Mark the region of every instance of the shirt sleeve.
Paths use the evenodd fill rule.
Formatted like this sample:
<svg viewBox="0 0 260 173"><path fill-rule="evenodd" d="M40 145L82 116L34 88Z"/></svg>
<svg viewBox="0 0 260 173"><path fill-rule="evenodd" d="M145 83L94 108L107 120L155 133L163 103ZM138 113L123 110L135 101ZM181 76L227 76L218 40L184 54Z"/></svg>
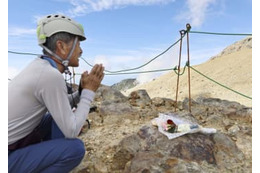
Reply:
<svg viewBox="0 0 260 173"><path fill-rule="evenodd" d="M78 102L79 104L80 98L78 91L73 92L75 93L69 94L68 93L68 98L71 106L74 106L76 104L77 106Z"/></svg>
<svg viewBox="0 0 260 173"><path fill-rule="evenodd" d="M72 112L70 104L68 97L66 85L64 81L63 77L60 73L59 75L53 75L48 77L48 79L39 81L36 95L42 102L46 107L52 116L54 120L66 138L75 138L77 137L87 118L90 108L91 102L93 101L95 94L93 91L84 89L81 96L78 106L75 112Z"/></svg>

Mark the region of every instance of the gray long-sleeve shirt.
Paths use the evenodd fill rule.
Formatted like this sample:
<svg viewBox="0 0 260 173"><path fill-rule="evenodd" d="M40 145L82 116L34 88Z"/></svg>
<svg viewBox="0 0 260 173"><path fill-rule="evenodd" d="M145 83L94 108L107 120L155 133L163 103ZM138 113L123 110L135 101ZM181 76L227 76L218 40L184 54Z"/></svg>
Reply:
<svg viewBox="0 0 260 173"><path fill-rule="evenodd" d="M43 116L49 111L58 126L65 136L67 138L75 138L79 133L87 118L89 111L91 102L93 101L95 94L93 91L84 89L82 92L79 104L75 112L72 112L67 92L67 88L62 74L56 69L52 67L48 61L38 58L33 61L27 67L9 83L8 94L8 145L14 143L31 133L40 122Z"/></svg>

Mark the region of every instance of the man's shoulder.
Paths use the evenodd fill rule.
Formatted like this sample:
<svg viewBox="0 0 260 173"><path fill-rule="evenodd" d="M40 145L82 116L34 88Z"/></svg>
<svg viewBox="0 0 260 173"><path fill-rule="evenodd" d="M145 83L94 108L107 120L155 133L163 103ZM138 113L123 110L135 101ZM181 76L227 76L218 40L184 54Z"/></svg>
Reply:
<svg viewBox="0 0 260 173"><path fill-rule="evenodd" d="M43 83L48 84L56 84L61 82L64 83L64 79L62 74L59 71L59 70L51 66L49 62L45 60L39 59L36 63L39 68L38 70L40 71L39 82L40 80L43 85Z"/></svg>

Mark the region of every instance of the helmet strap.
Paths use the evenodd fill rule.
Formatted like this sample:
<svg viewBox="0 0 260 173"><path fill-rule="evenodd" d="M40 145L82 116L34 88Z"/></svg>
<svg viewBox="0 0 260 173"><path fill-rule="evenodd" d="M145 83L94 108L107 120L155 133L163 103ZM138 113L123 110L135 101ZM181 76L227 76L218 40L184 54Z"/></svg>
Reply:
<svg viewBox="0 0 260 173"><path fill-rule="evenodd" d="M75 37L72 47L68 55L66 60L64 60L68 62L66 62L68 65L69 60L70 60L73 53L75 49L78 39L78 37Z"/></svg>
<svg viewBox="0 0 260 173"><path fill-rule="evenodd" d="M56 54L49 49L45 46L41 44L40 46L45 50L51 55L55 57L57 59L62 62L64 60L61 58Z"/></svg>

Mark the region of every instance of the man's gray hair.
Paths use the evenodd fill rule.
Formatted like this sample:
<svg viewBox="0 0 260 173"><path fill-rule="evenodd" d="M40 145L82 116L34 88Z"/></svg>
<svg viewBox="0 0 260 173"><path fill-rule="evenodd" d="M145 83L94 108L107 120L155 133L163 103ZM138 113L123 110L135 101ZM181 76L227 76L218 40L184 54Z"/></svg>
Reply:
<svg viewBox="0 0 260 173"><path fill-rule="evenodd" d="M53 52L57 51L56 50L56 42L59 40L64 41L62 42L68 43L73 40L74 40L75 36L75 35L70 34L66 32L60 32L58 33L57 33L53 35L52 36L47 38L45 44L44 42L44 46L45 46ZM43 54L48 55L50 55L44 48L43 50Z"/></svg>

